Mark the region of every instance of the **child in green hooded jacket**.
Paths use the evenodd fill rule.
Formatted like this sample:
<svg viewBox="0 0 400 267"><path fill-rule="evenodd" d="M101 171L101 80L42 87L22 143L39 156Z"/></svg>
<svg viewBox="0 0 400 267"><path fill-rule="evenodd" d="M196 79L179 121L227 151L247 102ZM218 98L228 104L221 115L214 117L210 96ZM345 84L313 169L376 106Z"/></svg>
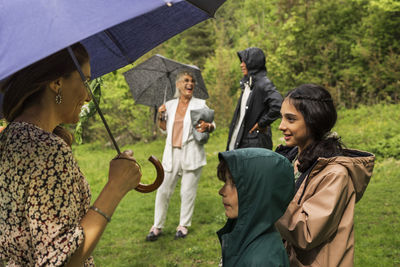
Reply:
<svg viewBox="0 0 400 267"><path fill-rule="evenodd" d="M226 184L219 190L228 220L223 228L217 232L222 247L222 263L224 267L235 266L289 266L289 262L280 234L276 231L274 224L284 213L294 194L294 185L293 168L290 162L284 157L270 150L259 148L246 148L219 153L218 177Z"/></svg>

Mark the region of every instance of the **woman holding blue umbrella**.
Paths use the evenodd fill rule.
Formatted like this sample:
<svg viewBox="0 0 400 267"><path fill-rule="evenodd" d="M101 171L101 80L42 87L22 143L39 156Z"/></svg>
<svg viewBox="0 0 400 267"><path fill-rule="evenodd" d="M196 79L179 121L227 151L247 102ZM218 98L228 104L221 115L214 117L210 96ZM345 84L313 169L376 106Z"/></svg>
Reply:
<svg viewBox="0 0 400 267"><path fill-rule="evenodd" d="M91 99L67 50L64 49L37 62L15 73L3 87L4 99L2 112L9 124L0 135L0 265L5 264L12 266L94 266L93 260L90 256L118 204L127 193L139 184L141 173L132 153L128 151L120 154L110 162L109 180L92 206L90 189L73 156L71 149L72 137L60 124L76 123L79 119L79 115L82 105ZM90 80L90 67L88 53L81 44L76 44L71 47L86 78Z"/></svg>

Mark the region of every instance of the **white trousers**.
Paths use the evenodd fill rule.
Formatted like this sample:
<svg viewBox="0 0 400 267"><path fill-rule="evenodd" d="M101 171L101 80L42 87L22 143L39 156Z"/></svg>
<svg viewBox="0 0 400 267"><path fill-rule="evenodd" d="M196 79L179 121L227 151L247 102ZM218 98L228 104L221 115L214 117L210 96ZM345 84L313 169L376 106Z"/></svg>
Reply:
<svg viewBox="0 0 400 267"><path fill-rule="evenodd" d="M165 222L170 199L173 193L180 175L181 177L181 188L180 195L181 199L180 220L179 225L187 227L191 225L191 220L192 218L199 179L201 175L202 167L192 171L182 170L182 151L178 148L173 148L172 154L173 158L172 163L172 172L165 172L165 176L162 185L158 188L156 196L155 205L154 226L158 228L163 228Z"/></svg>

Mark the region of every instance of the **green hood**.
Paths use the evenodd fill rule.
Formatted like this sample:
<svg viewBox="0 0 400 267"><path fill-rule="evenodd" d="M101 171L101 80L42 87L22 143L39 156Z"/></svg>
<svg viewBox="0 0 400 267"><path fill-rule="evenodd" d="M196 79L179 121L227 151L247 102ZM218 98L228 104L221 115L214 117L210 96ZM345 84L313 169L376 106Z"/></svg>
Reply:
<svg viewBox="0 0 400 267"><path fill-rule="evenodd" d="M294 185L293 168L290 162L284 157L270 150L259 148L246 148L219 153L219 158L225 160L231 173L238 192L238 196L239 210L237 219L229 219L224 227L217 233L221 242L224 266L238 266L246 262L246 254L248 254L249 247L253 247L251 257L258 257L267 259L271 258L271 255L267 256L271 251L283 249L282 243L278 234L275 229L274 224L284 213L294 194ZM254 252L254 248L259 249L258 253ZM281 258L275 262L282 262ZM254 258L250 260L254 263Z"/></svg>

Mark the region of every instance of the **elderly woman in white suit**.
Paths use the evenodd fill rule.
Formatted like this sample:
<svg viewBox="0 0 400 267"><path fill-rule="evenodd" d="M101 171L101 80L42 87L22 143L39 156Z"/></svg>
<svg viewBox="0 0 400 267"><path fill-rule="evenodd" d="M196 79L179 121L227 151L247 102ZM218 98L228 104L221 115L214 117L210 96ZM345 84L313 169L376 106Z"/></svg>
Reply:
<svg viewBox="0 0 400 267"><path fill-rule="evenodd" d="M162 232L166 218L170 198L176 186L177 181L181 176L181 199L180 222L176 230L175 239L186 237L192 218L198 183L201 174L202 168L206 163L206 157L203 145L195 141L192 132L192 125L191 121L190 110L203 108L207 107L204 100L193 97L193 91L195 88L195 81L192 74L187 71L181 71L176 78L176 89L175 98L167 102L159 108L158 126L167 133L167 137L162 162L165 173L164 183L159 187L156 197L155 206L154 224L146 238L147 241L156 241ZM212 132L215 128L215 122L209 123L201 120L195 129L200 132Z"/></svg>

